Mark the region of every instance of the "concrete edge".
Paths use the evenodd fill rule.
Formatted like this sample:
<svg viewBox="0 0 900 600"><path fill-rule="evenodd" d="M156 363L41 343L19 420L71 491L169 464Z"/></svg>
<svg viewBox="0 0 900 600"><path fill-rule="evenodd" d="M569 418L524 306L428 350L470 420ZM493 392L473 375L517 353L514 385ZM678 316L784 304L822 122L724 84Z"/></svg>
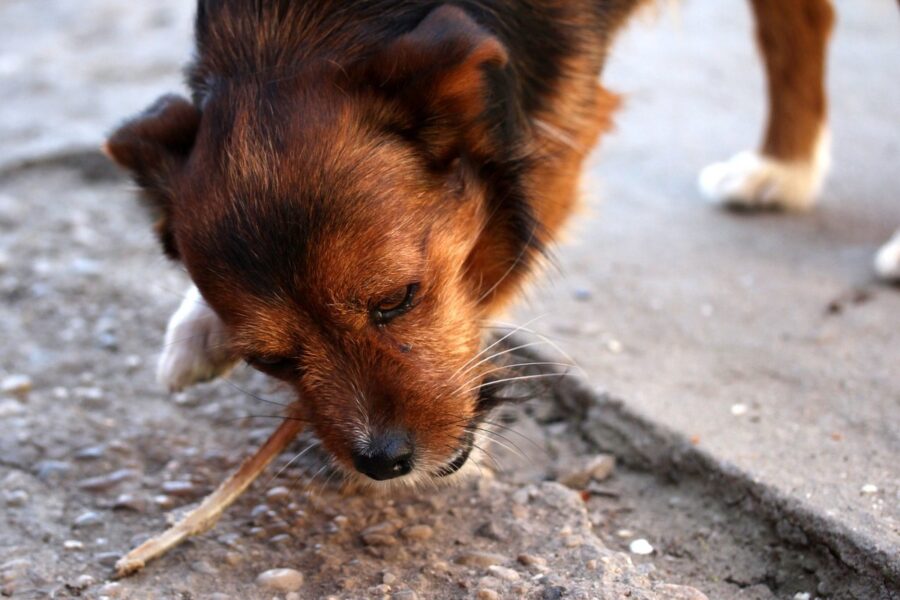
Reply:
<svg viewBox="0 0 900 600"><path fill-rule="evenodd" d="M730 505L742 504L738 509L747 515L771 526L784 543L824 552L846 569L845 576L858 579L861 586L873 592L872 598L891 597L890 588L900 589L900 550L859 531L855 531L837 519L814 510L799 499L785 494L771 485L755 480L752 474L696 446L683 436L629 408L627 403L604 392L595 390L583 376L562 377L552 391L554 403L578 419L581 435L598 450L615 454L624 464L668 480L681 481L692 480ZM511 347L527 343L526 337L516 333L507 340ZM536 361L550 359L539 352L526 351L521 353Z"/></svg>

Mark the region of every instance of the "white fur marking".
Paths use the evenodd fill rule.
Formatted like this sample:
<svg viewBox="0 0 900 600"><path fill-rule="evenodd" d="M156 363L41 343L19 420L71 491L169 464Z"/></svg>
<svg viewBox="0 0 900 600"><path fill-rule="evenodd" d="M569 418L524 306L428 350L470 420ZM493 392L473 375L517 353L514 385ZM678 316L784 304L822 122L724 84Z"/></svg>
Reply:
<svg viewBox="0 0 900 600"><path fill-rule="evenodd" d="M830 165L830 135L827 127L822 127L811 160L790 162L778 161L752 151L741 152L727 161L711 164L701 171L698 181L701 192L713 203L752 208L776 207L791 210L807 210L813 205L820 191Z"/></svg>
<svg viewBox="0 0 900 600"><path fill-rule="evenodd" d="M900 229L898 229L890 240L882 246L876 255L874 263L875 269L878 275L885 280L900 281Z"/></svg>
<svg viewBox="0 0 900 600"><path fill-rule="evenodd" d="M226 327L213 310L205 304L196 286L191 285L179 307L169 320L161 353L157 367L157 380L171 391L178 391L188 386L215 378L226 373L237 360L229 353Z"/></svg>

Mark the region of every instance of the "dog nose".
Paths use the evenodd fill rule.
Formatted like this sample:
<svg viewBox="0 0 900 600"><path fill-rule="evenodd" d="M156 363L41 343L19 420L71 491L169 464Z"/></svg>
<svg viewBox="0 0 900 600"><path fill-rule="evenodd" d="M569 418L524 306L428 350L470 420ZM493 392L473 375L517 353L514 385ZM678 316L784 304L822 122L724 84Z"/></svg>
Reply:
<svg viewBox="0 0 900 600"><path fill-rule="evenodd" d="M380 481L395 478L407 474L412 470L414 449L408 433L401 431L390 431L376 436L365 450L354 454L353 459L356 470L372 479Z"/></svg>

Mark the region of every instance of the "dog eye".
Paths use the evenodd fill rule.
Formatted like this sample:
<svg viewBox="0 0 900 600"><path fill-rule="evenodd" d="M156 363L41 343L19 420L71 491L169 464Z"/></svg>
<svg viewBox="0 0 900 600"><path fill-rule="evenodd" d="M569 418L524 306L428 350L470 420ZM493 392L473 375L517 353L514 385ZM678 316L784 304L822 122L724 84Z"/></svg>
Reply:
<svg viewBox="0 0 900 600"><path fill-rule="evenodd" d="M289 357L273 356L250 356L245 359L247 363L261 371L273 375L287 375L296 365L295 360Z"/></svg>
<svg viewBox="0 0 900 600"><path fill-rule="evenodd" d="M409 311L414 305L415 295L419 287L419 283L412 283L403 288L398 289L393 293L379 301L372 311L372 317L376 324L381 325L386 324L397 317Z"/></svg>

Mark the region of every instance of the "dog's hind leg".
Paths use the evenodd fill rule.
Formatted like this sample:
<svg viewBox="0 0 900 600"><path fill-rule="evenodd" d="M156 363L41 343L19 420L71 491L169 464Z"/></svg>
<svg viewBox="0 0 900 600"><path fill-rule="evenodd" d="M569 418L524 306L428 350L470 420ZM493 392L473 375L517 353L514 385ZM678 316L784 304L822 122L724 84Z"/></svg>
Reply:
<svg viewBox="0 0 900 600"><path fill-rule="evenodd" d="M829 143L825 83L827 46L834 19L834 12L829 0L750 0L756 19L757 42L765 64L769 98L768 121L761 150L739 153L728 161L712 164L702 171L699 178L701 192L715 202L736 206L800 210L812 207L829 167Z"/></svg>

